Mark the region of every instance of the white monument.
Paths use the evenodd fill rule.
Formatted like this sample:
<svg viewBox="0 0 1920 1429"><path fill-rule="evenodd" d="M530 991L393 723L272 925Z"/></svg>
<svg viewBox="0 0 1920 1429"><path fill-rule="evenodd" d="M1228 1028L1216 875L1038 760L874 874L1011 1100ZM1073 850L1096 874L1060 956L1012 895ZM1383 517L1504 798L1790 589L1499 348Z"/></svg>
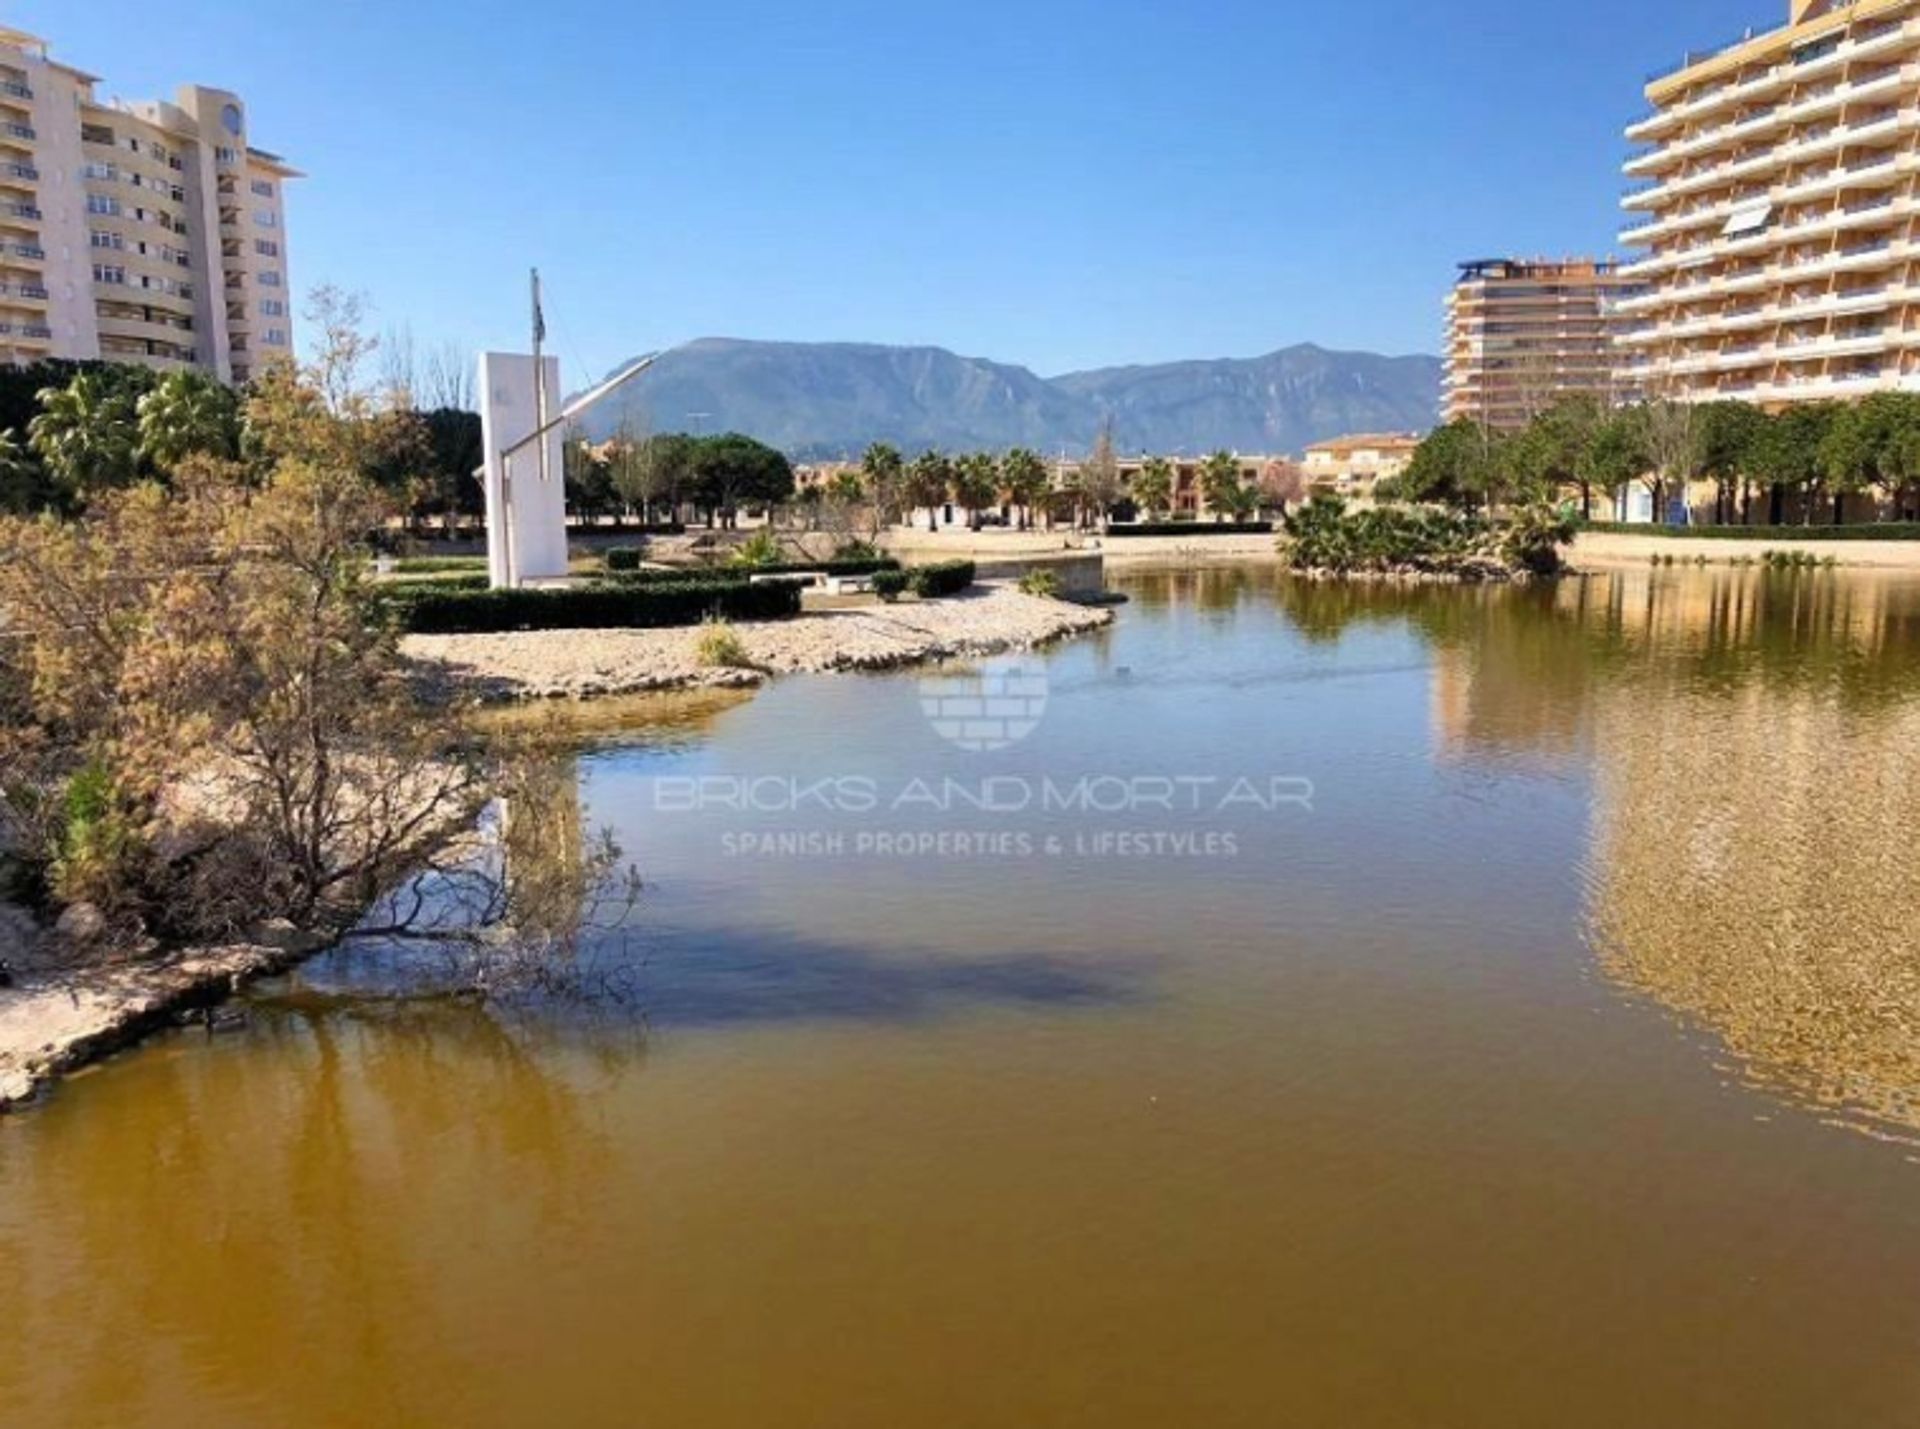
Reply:
<svg viewBox="0 0 1920 1429"><path fill-rule="evenodd" d="M532 274L532 355L484 352L479 360L484 466L474 474L483 482L488 538L489 575L493 588L516 588L528 582L563 581L569 576L565 502L564 429L568 423L655 365L660 353L644 357L558 411L559 361L541 355L546 333L539 272Z"/></svg>
<svg viewBox="0 0 1920 1429"><path fill-rule="evenodd" d="M489 542L489 575L494 588L516 587L525 583L565 579L568 573L563 440L563 425L553 418L549 395L560 391L558 359L486 351L479 359L479 389L482 396L485 507Z"/></svg>

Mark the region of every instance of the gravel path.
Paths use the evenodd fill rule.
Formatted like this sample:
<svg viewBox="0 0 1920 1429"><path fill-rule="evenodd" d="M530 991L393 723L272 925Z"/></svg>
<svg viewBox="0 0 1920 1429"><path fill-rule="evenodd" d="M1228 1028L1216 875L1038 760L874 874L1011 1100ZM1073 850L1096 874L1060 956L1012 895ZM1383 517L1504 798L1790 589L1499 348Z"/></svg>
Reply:
<svg viewBox="0 0 1920 1429"><path fill-rule="evenodd" d="M681 688L752 685L779 674L887 669L943 659L976 657L1032 647L1109 625L1113 612L1027 596L1012 588L989 586L959 597L937 601L814 611L789 621L735 624L755 668L746 671L703 668L696 655L699 629L564 631L406 638L401 652L418 666L431 684L497 699L585 698Z"/></svg>

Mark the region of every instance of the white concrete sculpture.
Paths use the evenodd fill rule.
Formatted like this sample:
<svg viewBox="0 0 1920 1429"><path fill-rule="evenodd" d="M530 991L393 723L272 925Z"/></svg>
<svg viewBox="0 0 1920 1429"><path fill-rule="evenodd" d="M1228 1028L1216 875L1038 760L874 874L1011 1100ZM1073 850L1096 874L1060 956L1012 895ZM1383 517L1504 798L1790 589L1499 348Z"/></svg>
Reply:
<svg viewBox="0 0 1920 1429"><path fill-rule="evenodd" d="M528 441L542 426L535 357L487 351L478 359L485 457L484 486L490 579L494 588L512 588L531 582L565 579L568 571L563 432L558 422L559 365L557 358L538 358L545 371L544 389L549 401L547 421L553 425L542 441Z"/></svg>

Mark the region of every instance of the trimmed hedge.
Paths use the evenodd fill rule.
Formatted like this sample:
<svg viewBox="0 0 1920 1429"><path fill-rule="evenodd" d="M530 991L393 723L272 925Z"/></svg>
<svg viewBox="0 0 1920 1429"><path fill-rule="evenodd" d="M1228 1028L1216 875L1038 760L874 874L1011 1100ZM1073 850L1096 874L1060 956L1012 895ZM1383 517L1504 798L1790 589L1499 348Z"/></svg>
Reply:
<svg viewBox="0 0 1920 1429"><path fill-rule="evenodd" d="M872 577L875 594L888 603L893 603L909 589L910 577L905 571L896 569L876 571Z"/></svg>
<svg viewBox="0 0 1920 1429"><path fill-rule="evenodd" d="M1160 523L1136 523L1128 525L1110 525L1106 531L1109 536L1120 538L1208 535L1225 536L1272 535L1275 530L1274 522L1267 521L1214 523L1189 520Z"/></svg>
<svg viewBox="0 0 1920 1429"><path fill-rule="evenodd" d="M683 583L675 585L634 585L606 583L566 588L463 591L447 593L424 592L409 598L397 611L406 631L417 634L457 634L576 629L661 628L698 625L708 620L777 620L801 613L801 587L792 582L741 583Z"/></svg>
<svg viewBox="0 0 1920 1429"><path fill-rule="evenodd" d="M913 594L922 599L938 598L963 592L975 584L977 573L976 563L972 561L950 561L913 569L907 573L909 588Z"/></svg>
<svg viewBox="0 0 1920 1429"><path fill-rule="evenodd" d="M404 556L396 559L394 568L397 573L403 575L427 575L449 573L467 573L487 570L488 558L483 555L470 556Z"/></svg>
<svg viewBox="0 0 1920 1429"><path fill-rule="evenodd" d="M736 572L754 576L793 575L819 573L832 577L857 577L901 569L901 563L895 558L865 558L833 559L817 562L785 562L762 565L726 565L715 569L731 573Z"/></svg>
<svg viewBox="0 0 1920 1429"><path fill-rule="evenodd" d="M611 547L604 554L604 564L609 572L628 572L637 571L642 563L643 553L639 548L627 547Z"/></svg>
<svg viewBox="0 0 1920 1429"><path fill-rule="evenodd" d="M819 573L832 577L864 576L901 568L900 561L889 558L834 559L817 562L786 562L763 565L724 565L678 568L668 571L639 571L640 553L622 548L607 553L607 572L624 580L655 577L675 579L744 579L755 576L775 576ZM616 554L622 558L617 564L614 558Z"/></svg>
<svg viewBox="0 0 1920 1429"><path fill-rule="evenodd" d="M1601 534L1648 536L1676 539L1697 539L1804 541L1920 540L1920 523L1879 523L1875 524L1794 526L1752 526L1716 525L1673 527L1667 525L1584 522L1578 526L1579 531Z"/></svg>

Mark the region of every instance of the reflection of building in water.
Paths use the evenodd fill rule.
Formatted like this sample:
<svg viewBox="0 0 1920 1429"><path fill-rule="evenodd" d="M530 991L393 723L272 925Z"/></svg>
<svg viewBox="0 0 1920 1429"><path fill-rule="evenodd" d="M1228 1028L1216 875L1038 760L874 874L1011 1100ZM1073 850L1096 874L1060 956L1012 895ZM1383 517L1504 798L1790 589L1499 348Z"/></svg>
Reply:
<svg viewBox="0 0 1920 1429"><path fill-rule="evenodd" d="M1592 926L1602 964L1620 982L1709 1027L1762 1079L1812 1100L1920 1128L1920 947L1909 924L1920 890L1920 678L1904 628L1913 590L1874 582L1687 582L1684 587L1643 578L1620 582L1607 614L1623 642L1652 651L1597 680L1592 693L1593 734L1598 755L1590 878ZM1796 650L1798 658L1771 664L1768 652Z"/></svg>

